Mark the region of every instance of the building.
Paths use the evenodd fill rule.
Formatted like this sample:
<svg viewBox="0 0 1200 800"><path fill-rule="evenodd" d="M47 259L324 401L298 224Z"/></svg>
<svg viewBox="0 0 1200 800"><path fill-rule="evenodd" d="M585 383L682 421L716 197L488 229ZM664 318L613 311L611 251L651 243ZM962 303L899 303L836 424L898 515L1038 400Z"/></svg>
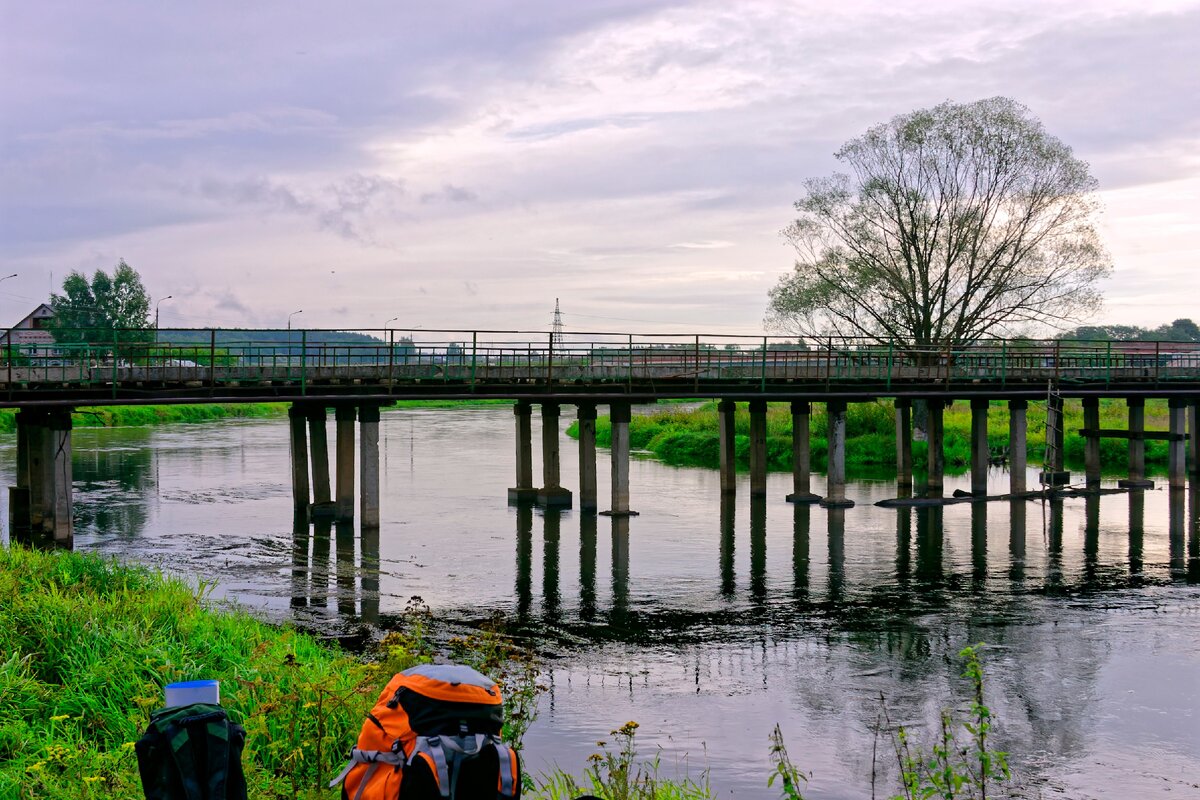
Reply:
<svg viewBox="0 0 1200 800"><path fill-rule="evenodd" d="M11 327L0 332L0 348L8 348L11 334L13 347L21 347L22 355L31 356L47 356L55 353L55 340L48 327L49 320L54 317L54 310L47 304L43 303Z"/></svg>

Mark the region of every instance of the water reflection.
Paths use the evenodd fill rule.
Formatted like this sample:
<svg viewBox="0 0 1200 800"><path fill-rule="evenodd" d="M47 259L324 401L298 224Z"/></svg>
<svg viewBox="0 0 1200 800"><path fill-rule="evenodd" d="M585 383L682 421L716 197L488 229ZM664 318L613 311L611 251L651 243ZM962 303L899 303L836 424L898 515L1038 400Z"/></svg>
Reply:
<svg viewBox="0 0 1200 800"><path fill-rule="evenodd" d="M940 506L916 508L917 528L917 557L916 580L921 588L941 588L944 582L943 525L944 508Z"/></svg>
<svg viewBox="0 0 1200 800"><path fill-rule="evenodd" d="M763 496L751 496L750 503L750 587L751 598L756 608L761 609L767 598L767 584L766 580L767 558L766 516L767 512L767 498Z"/></svg>
<svg viewBox="0 0 1200 800"><path fill-rule="evenodd" d="M807 600L809 591L810 549L810 522L811 506L806 503L795 503L793 507L793 597L798 601Z"/></svg>
<svg viewBox="0 0 1200 800"><path fill-rule="evenodd" d="M1085 518L1083 547L1084 561L1083 584L1089 588L1098 586L1098 581L1100 526L1100 497L1096 495L1091 495L1085 498Z"/></svg>
<svg viewBox="0 0 1200 800"><path fill-rule="evenodd" d="M908 507L901 507L896 509L896 540L895 559L896 563L895 574L897 583L903 590L908 588L911 576L912 520L912 509Z"/></svg>
<svg viewBox="0 0 1200 800"><path fill-rule="evenodd" d="M1133 490L1128 493L1128 523L1129 533L1128 556L1130 583L1135 586L1140 585L1143 571L1144 531L1145 492L1141 490Z"/></svg>
<svg viewBox="0 0 1200 800"><path fill-rule="evenodd" d="M1046 586L1051 590L1060 590L1064 585L1063 564L1064 500L1060 495L1054 495L1043 501L1043 511L1046 528L1046 542L1048 562Z"/></svg>
<svg viewBox="0 0 1200 800"><path fill-rule="evenodd" d="M987 546L988 502L973 502L971 506L971 517L972 591L976 593L982 592L986 585L988 571Z"/></svg>
<svg viewBox="0 0 1200 800"><path fill-rule="evenodd" d="M736 592L735 561L735 532L736 514L735 495L723 491L720 495L720 537L719 556L721 581L720 590L723 597L727 600L732 600Z"/></svg>
<svg viewBox="0 0 1200 800"><path fill-rule="evenodd" d="M528 504L518 504L516 508L516 572L515 595L517 599L516 613L519 620L525 620L529 615L532 603L532 564L533 508Z"/></svg>
<svg viewBox="0 0 1200 800"><path fill-rule="evenodd" d="M289 605L295 611L324 615L328 610L332 590L337 619L343 622L363 622L374 625L380 621L380 536L378 528L363 528L357 532L352 522L321 519L310 522L305 514L294 514L290 552L290 590Z"/></svg>
<svg viewBox="0 0 1200 800"><path fill-rule="evenodd" d="M596 616L596 575L597 553L597 516L593 514L580 514L580 618L586 622L591 622Z"/></svg>
<svg viewBox="0 0 1200 800"><path fill-rule="evenodd" d="M611 520L612 552L612 610L610 618L613 625L622 628L628 624L629 608L629 547L630 518L623 516L612 516Z"/></svg>
<svg viewBox="0 0 1200 800"><path fill-rule="evenodd" d="M1186 549L1185 544L1186 536L1185 532L1186 524L1186 489L1182 487L1171 487L1169 491L1169 500L1168 504L1169 514L1168 521L1169 567L1171 577L1180 581L1186 577Z"/></svg>
<svg viewBox="0 0 1200 800"><path fill-rule="evenodd" d="M1027 500L1010 500L1009 504L1010 524L1009 546L1010 560L1009 579L1017 588L1025 581L1026 548L1027 516Z"/></svg>
<svg viewBox="0 0 1200 800"><path fill-rule="evenodd" d="M845 573L845 522L846 508L832 507L828 509L828 599L831 604L837 605L844 600Z"/></svg>
<svg viewBox="0 0 1200 800"><path fill-rule="evenodd" d="M561 524L563 512L559 509L546 508L543 517L543 585L542 589L544 614L547 621L552 623L558 620L560 613L561 599L559 587L559 553L561 533Z"/></svg>

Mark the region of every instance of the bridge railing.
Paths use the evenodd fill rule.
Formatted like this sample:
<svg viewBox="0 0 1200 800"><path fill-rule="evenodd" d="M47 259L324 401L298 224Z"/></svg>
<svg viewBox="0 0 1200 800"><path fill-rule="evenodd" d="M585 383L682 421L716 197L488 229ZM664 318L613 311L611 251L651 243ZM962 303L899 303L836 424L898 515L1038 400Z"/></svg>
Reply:
<svg viewBox="0 0 1200 800"><path fill-rule="evenodd" d="M733 383L748 386L790 381L811 384L956 384L972 382L999 384L1054 381L1096 383L1200 381L1200 343L990 339L967 345L943 347L850 338L811 340L707 334L641 334L590 332L450 331L384 329L352 332L305 329L284 330L166 329L58 333L58 341L47 333L10 330L0 349L0 380L8 386L118 386L132 383L204 385L287 382L300 384L302 394L311 382L347 379L390 386L412 381L436 381L474 386L519 382L659 382L696 387Z"/></svg>

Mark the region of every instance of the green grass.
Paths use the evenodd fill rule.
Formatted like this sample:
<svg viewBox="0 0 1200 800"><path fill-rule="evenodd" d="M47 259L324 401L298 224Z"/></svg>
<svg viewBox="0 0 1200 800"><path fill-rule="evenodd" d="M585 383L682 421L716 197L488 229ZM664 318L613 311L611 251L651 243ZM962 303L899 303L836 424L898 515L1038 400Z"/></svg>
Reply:
<svg viewBox="0 0 1200 800"><path fill-rule="evenodd" d="M142 795L133 746L162 700L165 683L209 677L221 681L222 703L248 730L244 762L251 798L324 798L334 795L323 786L339 770L380 688L392 673L435 656L427 621L417 614L405 632L388 636L372 662L345 654L293 629L269 625L235 609L216 609L205 600L205 586L194 587L143 568L125 566L91 555L64 552L42 553L16 546L0 550L0 798L80 797L138 800ZM487 631L448 642L448 654L501 680L514 744L532 717L536 670L497 635Z"/></svg>
<svg viewBox="0 0 1200 800"><path fill-rule="evenodd" d="M692 410L666 409L645 415L635 415L630 422L631 447L649 452L668 465L719 468L719 431L715 401ZM895 437L894 406L888 401L849 404L847 411L847 472L857 475L873 474L895 465ZM960 401L944 411L946 465L949 473L966 471L970 463L970 408ZM767 442L768 468L775 471L791 471L791 413L787 403L770 403L767 412ZM1064 414L1066 432L1065 453L1069 464L1082 465L1084 441L1076 432L1084 425L1080 401L1067 401ZM1028 428L1027 457L1031 465L1039 464L1044 455L1045 403L1030 403L1027 415ZM822 470L826 468L827 442L825 436L827 422L822 404L814 404L809 430L813 469ZM995 401L990 408L988 426L989 447L999 449L1008 444L1009 411L1006 401ZM749 411L743 403L735 416L737 463L740 470L749 468ZM1104 438L1101 445L1102 466L1109 469L1123 469L1127 462L1127 441ZM1123 401L1101 400L1100 427L1127 429L1127 410ZM1146 404L1146 429L1165 430L1167 426L1167 406L1164 400L1149 400ZM1165 466L1167 455L1166 441L1147 441L1146 459L1149 466ZM597 419L597 442L604 447L611 443L611 428L608 416ZM927 444L914 441L914 461L920 469L927 463ZM568 428L568 435L578 437L578 422Z"/></svg>
<svg viewBox="0 0 1200 800"><path fill-rule="evenodd" d="M79 407L72 414L73 427L110 427L145 426L178 423L195 423L234 418L260 418L286 415L288 406L283 403L249 403L245 404L205 404ZM16 409L0 409L0 432L14 432L16 428Z"/></svg>

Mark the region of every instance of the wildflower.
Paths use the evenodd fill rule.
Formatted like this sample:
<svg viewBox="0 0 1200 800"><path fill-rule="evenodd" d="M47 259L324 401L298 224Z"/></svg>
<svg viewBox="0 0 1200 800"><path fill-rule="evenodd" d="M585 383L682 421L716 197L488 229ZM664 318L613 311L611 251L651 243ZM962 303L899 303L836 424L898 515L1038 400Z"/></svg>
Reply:
<svg viewBox="0 0 1200 800"><path fill-rule="evenodd" d="M316 707L317 703L315 702L309 701L304 704L302 708L305 709Z"/></svg>
<svg viewBox="0 0 1200 800"><path fill-rule="evenodd" d="M46 762L44 761L39 761L27 767L27 772L35 772L43 770L45 766Z"/></svg>
<svg viewBox="0 0 1200 800"><path fill-rule="evenodd" d="M66 720L70 718L70 714L62 714L60 715L55 715L50 717L50 721L55 723L60 722Z"/></svg>
<svg viewBox="0 0 1200 800"><path fill-rule="evenodd" d="M82 779L86 784L90 784L98 782L105 779L101 776L86 776Z"/></svg>

